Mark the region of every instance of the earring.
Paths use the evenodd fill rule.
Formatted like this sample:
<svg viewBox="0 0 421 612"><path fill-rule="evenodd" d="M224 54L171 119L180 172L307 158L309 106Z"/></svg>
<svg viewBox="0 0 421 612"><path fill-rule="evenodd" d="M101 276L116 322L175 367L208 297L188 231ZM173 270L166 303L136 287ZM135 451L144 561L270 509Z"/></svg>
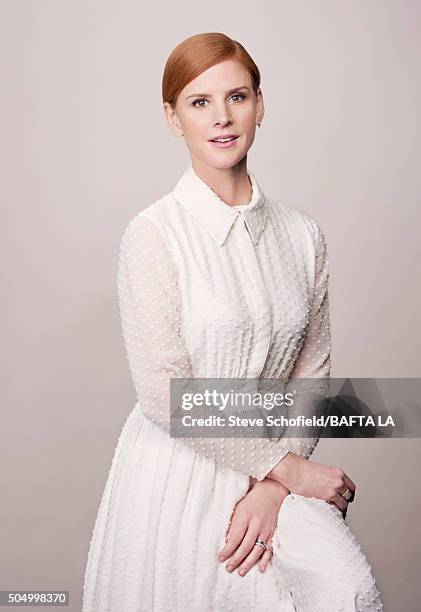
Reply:
<svg viewBox="0 0 421 612"><path fill-rule="evenodd" d="M261 126L261 121L257 123L257 124L260 129Z"/></svg>

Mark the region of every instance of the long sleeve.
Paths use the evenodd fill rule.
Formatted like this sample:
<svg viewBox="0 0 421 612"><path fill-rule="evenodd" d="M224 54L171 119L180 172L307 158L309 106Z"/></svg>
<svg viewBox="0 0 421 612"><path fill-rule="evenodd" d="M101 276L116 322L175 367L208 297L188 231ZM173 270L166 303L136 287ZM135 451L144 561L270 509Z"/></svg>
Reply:
<svg viewBox="0 0 421 612"><path fill-rule="evenodd" d="M329 297L328 292L329 266L327 246L325 238L317 223L311 218L311 229L315 253L314 284L313 297L307 334L296 359L285 388L285 392L291 392L294 388L298 390L298 399L288 411L288 418L293 418L299 415L307 417L318 416L325 413L330 391L331 347L331 337L329 313ZM308 459L314 450L319 440L319 432L317 428L307 429L307 437L300 437L300 429L296 427L286 428L277 446L285 451L281 458L290 452Z"/></svg>
<svg viewBox="0 0 421 612"><path fill-rule="evenodd" d="M138 214L128 225L121 239L118 267L118 298L123 336L131 373L139 403L145 416L166 431L170 432L170 378L193 378L190 358L184 342L182 333L181 302L175 266L165 241L157 225L146 216ZM264 476L287 452L269 438L178 438L181 442L224 466L261 480Z"/></svg>

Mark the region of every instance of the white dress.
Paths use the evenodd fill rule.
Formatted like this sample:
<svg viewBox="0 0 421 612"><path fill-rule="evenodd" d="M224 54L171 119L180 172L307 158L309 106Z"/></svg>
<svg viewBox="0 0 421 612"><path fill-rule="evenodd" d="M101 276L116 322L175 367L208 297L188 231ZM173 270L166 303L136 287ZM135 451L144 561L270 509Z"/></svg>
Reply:
<svg viewBox="0 0 421 612"><path fill-rule="evenodd" d="M249 170L253 193L249 205L230 207L197 175L190 163L172 191L137 214L126 227L121 240L118 270L118 293L123 335L137 400L124 425L117 444L92 535L83 586L83 612L249 612L346 612L383 610L370 565L338 509L325 501L289 493L281 507L273 540L273 559L263 574L256 565L243 577L227 571L217 557L223 546L233 507L247 493L252 477L261 480L290 451L308 459L319 440L310 438L174 438L169 435L169 378L315 378L323 386L329 383L331 347L328 300L328 258L324 235L312 217L268 199Z"/></svg>

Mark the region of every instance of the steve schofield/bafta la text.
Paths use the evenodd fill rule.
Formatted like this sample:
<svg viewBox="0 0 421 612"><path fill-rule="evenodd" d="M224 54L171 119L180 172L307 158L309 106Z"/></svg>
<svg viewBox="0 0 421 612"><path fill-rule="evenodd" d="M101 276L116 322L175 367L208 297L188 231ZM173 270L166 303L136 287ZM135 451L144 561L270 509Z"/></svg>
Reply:
<svg viewBox="0 0 421 612"><path fill-rule="evenodd" d="M184 414L182 418L182 425L189 427L223 427L227 426L234 427L349 427L356 426L360 427L369 426L390 427L395 425L392 415L325 415L297 415L290 417L283 415L276 416L268 414L264 417L250 417L239 415L230 415L226 418L220 415L210 414L205 417L195 417L190 414ZM205 406L222 411L228 407L239 406L261 408L271 410L276 406L284 406L289 407L293 405L295 391L284 393L248 393L231 391L227 393L219 392L215 389L206 391L195 393L183 393L181 405L183 410L189 411L197 407Z"/></svg>
<svg viewBox="0 0 421 612"><path fill-rule="evenodd" d="M231 415L227 418L217 415L210 415L207 417L194 417L191 415L184 415L182 418L182 425L188 427L224 427L228 425L230 427L262 427L266 426L271 427L330 427L374 426L387 427L395 425L393 417L389 415L385 417L381 415L360 415L338 416L334 415L316 416L309 417L302 415L291 417L267 415L264 419L260 417L243 417L236 415Z"/></svg>

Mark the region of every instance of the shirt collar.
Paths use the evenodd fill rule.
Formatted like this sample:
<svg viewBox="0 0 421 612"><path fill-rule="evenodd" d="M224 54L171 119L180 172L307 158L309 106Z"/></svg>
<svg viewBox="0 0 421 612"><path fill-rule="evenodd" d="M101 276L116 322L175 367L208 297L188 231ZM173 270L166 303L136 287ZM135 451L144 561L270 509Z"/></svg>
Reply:
<svg viewBox="0 0 421 612"><path fill-rule="evenodd" d="M264 194L259 185L253 173L249 169L248 173L252 186L252 199L241 211L225 203L197 174L190 163L185 171L178 181L173 191L177 200L198 222L212 237L219 246L223 246L234 222L239 215L243 217L255 245L257 244L268 217L267 205Z"/></svg>

